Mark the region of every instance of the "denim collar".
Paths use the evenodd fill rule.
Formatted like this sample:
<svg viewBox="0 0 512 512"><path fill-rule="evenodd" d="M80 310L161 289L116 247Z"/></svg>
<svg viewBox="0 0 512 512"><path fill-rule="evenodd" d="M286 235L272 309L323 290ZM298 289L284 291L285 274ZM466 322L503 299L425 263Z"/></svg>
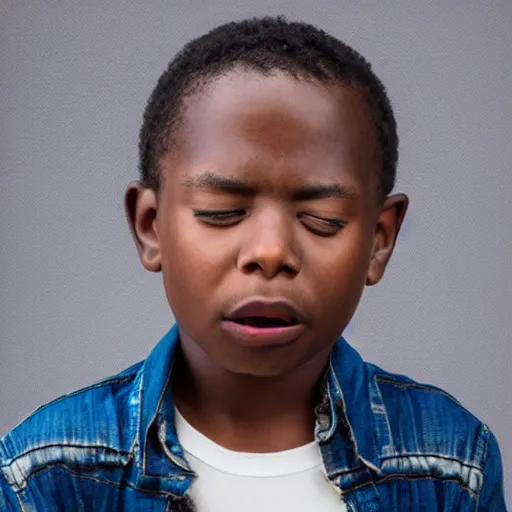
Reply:
<svg viewBox="0 0 512 512"><path fill-rule="evenodd" d="M175 351L179 340L178 325L174 324L155 347L141 368L139 383L139 416L137 436L135 443L138 474L137 479L140 486L165 490L182 497L196 476L187 463L176 433L170 383ZM335 436L345 436L354 453L357 460L378 473L379 460L373 426L373 418L368 376L364 362L359 355L341 336L332 349L329 365L324 376L322 399L316 410L317 419L314 437L320 445L328 445ZM336 469L333 465L328 471Z"/></svg>
<svg viewBox="0 0 512 512"><path fill-rule="evenodd" d="M317 441L322 445L333 441L336 436L343 436L354 453L353 466L361 463L373 471L380 473L380 444L389 442L381 432L378 436L375 428L375 411L382 414L385 420L386 412L374 376L369 374L368 367L359 354L344 338L340 337L335 343L331 352L329 365L326 372L324 390L322 400L317 409L317 425L315 431Z"/></svg>

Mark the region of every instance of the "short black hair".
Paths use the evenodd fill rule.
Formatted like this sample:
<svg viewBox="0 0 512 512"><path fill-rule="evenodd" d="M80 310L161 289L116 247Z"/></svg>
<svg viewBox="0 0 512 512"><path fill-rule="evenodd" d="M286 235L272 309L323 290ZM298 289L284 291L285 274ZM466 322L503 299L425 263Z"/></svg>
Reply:
<svg viewBox="0 0 512 512"><path fill-rule="evenodd" d="M167 69L161 76L147 103L140 132L139 147L139 160L140 182L158 192L161 178L159 160L171 150L182 113L184 99L209 81L239 65L267 74L275 70L285 71L296 78L312 78L324 83L341 83L361 90L370 109L381 151L382 163L378 180L379 196L386 197L394 187L398 157L398 138L395 118L385 87L372 70L371 64L351 47L320 29L302 22L288 22L284 16L249 19L225 24L186 44L170 63Z"/></svg>

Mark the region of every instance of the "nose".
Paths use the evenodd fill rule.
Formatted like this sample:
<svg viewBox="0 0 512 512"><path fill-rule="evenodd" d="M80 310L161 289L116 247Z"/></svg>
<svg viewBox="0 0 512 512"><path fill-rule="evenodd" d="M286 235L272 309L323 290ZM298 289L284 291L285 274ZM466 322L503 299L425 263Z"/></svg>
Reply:
<svg viewBox="0 0 512 512"><path fill-rule="evenodd" d="M238 262L238 268L245 273L259 272L267 279L271 279L281 273L285 274L289 277L293 277L300 271L301 261L298 245L294 232L293 220L281 212L267 212L258 219L255 219L253 224L249 225L244 243L239 253Z"/></svg>

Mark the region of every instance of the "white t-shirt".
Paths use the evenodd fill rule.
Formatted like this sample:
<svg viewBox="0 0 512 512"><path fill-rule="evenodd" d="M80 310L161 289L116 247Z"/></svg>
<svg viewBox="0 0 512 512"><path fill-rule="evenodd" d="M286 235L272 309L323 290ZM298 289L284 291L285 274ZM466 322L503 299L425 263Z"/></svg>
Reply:
<svg viewBox="0 0 512 512"><path fill-rule="evenodd" d="M191 467L198 475L189 492L200 512L346 512L346 507L340 496L328 481L323 471L319 446L314 442L294 449L272 453L246 453L229 450L215 443L191 426L176 409L176 422L177 434Z"/></svg>

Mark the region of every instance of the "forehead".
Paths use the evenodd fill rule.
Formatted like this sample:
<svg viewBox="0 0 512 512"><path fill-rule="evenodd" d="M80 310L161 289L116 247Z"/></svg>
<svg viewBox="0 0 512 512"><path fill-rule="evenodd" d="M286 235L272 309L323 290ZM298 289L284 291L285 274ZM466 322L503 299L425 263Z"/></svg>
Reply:
<svg viewBox="0 0 512 512"><path fill-rule="evenodd" d="M378 172L380 165L380 151L370 113L362 93L356 89L339 85L328 85L309 79L297 79L283 72L277 72L267 75L254 71L233 70L211 80L196 93L185 98L182 119L176 139L176 146L183 166L178 166L180 174L191 174L196 168L214 163L230 174L241 169L260 168L271 169L286 168L288 179L299 178L307 171L317 178L349 177L358 181L367 181Z"/></svg>

